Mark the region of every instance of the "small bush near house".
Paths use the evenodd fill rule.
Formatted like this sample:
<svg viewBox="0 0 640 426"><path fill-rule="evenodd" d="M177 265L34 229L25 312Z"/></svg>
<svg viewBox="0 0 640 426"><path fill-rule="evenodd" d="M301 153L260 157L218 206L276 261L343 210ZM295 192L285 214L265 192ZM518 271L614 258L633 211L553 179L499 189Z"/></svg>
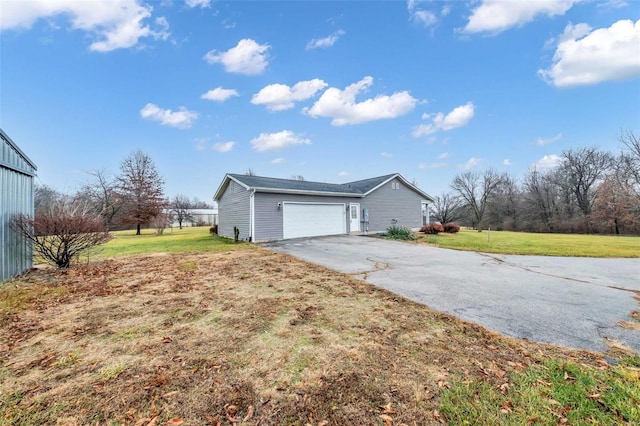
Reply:
<svg viewBox="0 0 640 426"><path fill-rule="evenodd" d="M219 234L218 233L218 224L211 226L209 230L210 234L215 235Z"/></svg>
<svg viewBox="0 0 640 426"><path fill-rule="evenodd" d="M385 233L385 236L392 239L401 240L415 240L416 238L413 232L409 228L398 226L393 225L388 228Z"/></svg>
<svg viewBox="0 0 640 426"><path fill-rule="evenodd" d="M458 233L460 229L460 226L452 222L451 222L444 224L443 227L445 233Z"/></svg>
<svg viewBox="0 0 640 426"><path fill-rule="evenodd" d="M428 234L437 234L441 232L445 232L445 230L443 226L439 223L435 222L429 224L422 227L419 232L422 232Z"/></svg>

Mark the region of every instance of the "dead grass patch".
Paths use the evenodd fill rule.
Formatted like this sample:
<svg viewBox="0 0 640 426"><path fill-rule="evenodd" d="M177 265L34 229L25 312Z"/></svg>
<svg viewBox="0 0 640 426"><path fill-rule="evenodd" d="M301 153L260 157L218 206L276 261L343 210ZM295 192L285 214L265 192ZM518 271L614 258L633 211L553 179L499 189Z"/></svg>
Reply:
<svg viewBox="0 0 640 426"><path fill-rule="evenodd" d="M167 424L183 421L187 424L333 425L354 424L437 424L444 420L438 415L439 393L454 381L480 381L494 387L504 386L507 373L519 372L552 356L602 368L602 358L596 354L504 338L481 327L464 322L342 274L262 249L246 251L121 258L96 262L69 271L37 270L0 288L0 299L4 304L0 314L0 424Z"/></svg>

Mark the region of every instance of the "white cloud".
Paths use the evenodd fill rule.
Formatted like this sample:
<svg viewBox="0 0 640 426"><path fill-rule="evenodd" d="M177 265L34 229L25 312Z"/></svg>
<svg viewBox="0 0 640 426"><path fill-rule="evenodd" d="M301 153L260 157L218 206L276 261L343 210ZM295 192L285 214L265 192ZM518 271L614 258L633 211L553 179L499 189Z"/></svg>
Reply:
<svg viewBox="0 0 640 426"><path fill-rule="evenodd" d="M640 56L639 52L640 40L640 21L622 20L616 22L609 27L592 30L587 24L568 25L559 40L553 59L553 63L550 68L538 70L538 74L548 83L558 87L564 87L595 84L605 81L630 79L640 76Z"/></svg>
<svg viewBox="0 0 640 426"><path fill-rule="evenodd" d="M440 154L437 158L443 160L441 159L446 159L450 157L450 153L448 152L444 152Z"/></svg>
<svg viewBox="0 0 640 426"><path fill-rule="evenodd" d="M283 158L276 158L271 161L272 164L281 164L285 162L285 159Z"/></svg>
<svg viewBox="0 0 640 426"><path fill-rule="evenodd" d="M358 82L348 86L343 90L332 87L326 90L313 106L304 110L309 115L313 117L332 117L332 125L339 126L350 124L358 124L374 120L394 118L405 114L413 109L417 101L407 91L397 92L391 95L379 95L361 102L356 102L356 95L367 90L373 83L373 77L367 76Z"/></svg>
<svg viewBox="0 0 640 426"><path fill-rule="evenodd" d="M381 152L380 155L386 158L392 158L393 156L393 155L387 152Z"/></svg>
<svg viewBox="0 0 640 426"><path fill-rule="evenodd" d="M471 157L466 163L458 165L458 168L464 170L469 170L474 168L480 165L482 161L482 159L473 157Z"/></svg>
<svg viewBox="0 0 640 426"><path fill-rule="evenodd" d="M533 21L538 15L544 15L551 17L558 15L564 15L566 11L582 0L542 0L528 1L483 0L481 4L471 12L472 14L463 30L466 33L472 33L487 32L496 34L516 26L522 26L527 23Z"/></svg>
<svg viewBox="0 0 640 426"><path fill-rule="evenodd" d="M556 135L548 138L538 137L536 140L536 145L543 146L557 141L561 139L562 137L562 133L560 133Z"/></svg>
<svg viewBox="0 0 640 426"><path fill-rule="evenodd" d="M426 2L415 0L409 0L407 3L407 8L409 12L411 20L427 27L435 25L438 21L436 14L432 11L421 9L419 5Z"/></svg>
<svg viewBox="0 0 640 426"><path fill-rule="evenodd" d="M322 80L318 79L303 81L297 83L292 87L282 84L271 84L263 88L256 94L252 98L251 103L257 105L265 105L269 111L280 111L289 109L294 107L295 102L304 100L313 97L319 91L325 88L328 84Z"/></svg>
<svg viewBox="0 0 640 426"><path fill-rule="evenodd" d="M426 27L434 25L438 22L438 19L434 13L430 11L420 10L414 12L412 16L413 20L420 23Z"/></svg>
<svg viewBox="0 0 640 426"><path fill-rule="evenodd" d="M223 102L231 97L235 96L239 96L238 92L234 89L225 89L221 87L216 87L218 88L210 90L202 95L201 96L202 99L210 100L219 102Z"/></svg>
<svg viewBox="0 0 640 426"><path fill-rule="evenodd" d="M140 111L141 118L158 121L163 125L183 129L190 128L198 117L198 113L193 111L188 110L182 106L175 112L169 109L162 109L152 103L147 103Z"/></svg>
<svg viewBox="0 0 640 426"><path fill-rule="evenodd" d="M185 3L188 7L193 8L198 7L202 8L206 8L210 7L211 0L185 0Z"/></svg>
<svg viewBox="0 0 640 426"><path fill-rule="evenodd" d="M338 173L339 178L340 177L344 177L349 176L349 173L345 171L342 171Z"/></svg>
<svg viewBox="0 0 640 426"><path fill-rule="evenodd" d="M195 139L196 143L196 147L195 147L197 151L202 151L207 149L208 145L209 138L197 138Z"/></svg>
<svg viewBox="0 0 640 426"><path fill-rule="evenodd" d="M446 163L439 162L435 162L433 163L428 164L422 163L420 163L418 167L421 169L436 169L441 168L446 166Z"/></svg>
<svg viewBox="0 0 640 426"><path fill-rule="evenodd" d="M272 150L280 150L292 146L302 144L311 144L310 140L303 137L299 134L295 134L288 130L284 130L276 133L261 133L258 137L251 140L251 144L254 150L260 152Z"/></svg>
<svg viewBox="0 0 640 426"><path fill-rule="evenodd" d="M221 52L214 50L210 51L202 58L210 64L219 63L223 64L227 72L249 75L257 75L263 73L267 66L269 58L267 52L270 47L268 44L261 45L251 39L241 39L236 46L227 51Z"/></svg>
<svg viewBox="0 0 640 426"><path fill-rule="evenodd" d="M540 159L532 166L537 170L543 171L555 168L561 165L562 161L562 158L554 154L546 155Z"/></svg>
<svg viewBox="0 0 640 426"><path fill-rule="evenodd" d="M228 152L232 150L236 142L232 141L227 141L229 142L220 142L216 143L213 145L213 149L219 152L223 153Z"/></svg>
<svg viewBox="0 0 640 426"><path fill-rule="evenodd" d="M2 1L2 12L0 16L0 30L17 29L29 29L38 19L51 19L60 15L66 15L70 20L72 29L85 31L92 35L89 49L98 52L108 52L116 49L133 47L138 44L141 38L150 37L154 39L166 40L169 35L167 22L165 18L158 18L154 21L159 28L153 29L144 22L151 17L153 8L149 5L142 4L137 0L123 0L119 1L105 0L83 1L57 0L36 1L32 0L23 1Z"/></svg>
<svg viewBox="0 0 640 426"><path fill-rule="evenodd" d="M327 48L333 46L341 36L342 36L346 33L341 28L331 35L326 37L317 39L313 39L306 44L306 50L310 50L318 48Z"/></svg>
<svg viewBox="0 0 640 426"><path fill-rule="evenodd" d="M508 166L510 166L512 163L513 162L509 159L504 159L503 161L503 165Z"/></svg>
<svg viewBox="0 0 640 426"><path fill-rule="evenodd" d="M446 131L465 126L475 114L475 105L471 102L467 102L466 104L455 108L445 116L442 112L435 114L425 114L421 117L424 119L430 119L433 121L428 124L422 124L414 128L412 135L415 137L432 134L441 130Z"/></svg>
<svg viewBox="0 0 640 426"><path fill-rule="evenodd" d="M628 6L628 3L624 0L610 0L606 2L598 2L597 6L601 8L616 9L623 8Z"/></svg>

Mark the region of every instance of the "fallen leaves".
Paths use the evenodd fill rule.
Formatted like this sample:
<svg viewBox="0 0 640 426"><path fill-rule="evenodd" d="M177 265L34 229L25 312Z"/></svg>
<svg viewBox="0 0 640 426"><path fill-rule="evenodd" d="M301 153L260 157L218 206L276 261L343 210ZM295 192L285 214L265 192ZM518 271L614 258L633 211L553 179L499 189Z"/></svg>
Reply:
<svg viewBox="0 0 640 426"><path fill-rule="evenodd" d="M290 424L325 426L336 424L380 424L392 426L447 423L447 416L439 405L439 395L453 389L461 378L467 385L488 384L506 396L512 391L509 374L529 367L535 345L503 339L479 327L436 312L346 276L257 248L255 252L212 255L181 255L174 263L170 255L115 259L104 274L95 268L82 273L39 275L37 286L65 286L62 296L50 298L5 318L0 334L2 359L22 360L21 366L6 365L7 383L16 383L26 407L38 398L69 404L58 415L78 415L79 424L89 424L92 412L114 423L142 426L197 424L223 425ZM28 367L41 375L73 351L83 355L61 375L46 373L46 379L39 382L28 376ZM83 374L113 362L127 365L127 374L83 382ZM115 330L136 330L115 340ZM498 408L508 412L517 410L507 401ZM4 395L8 385L0 383L0 392ZM43 388L29 393L35 382ZM301 385L306 392L301 397L297 392ZM176 264L190 270L175 271ZM47 418L42 423L55 423L55 419ZM548 347L539 357L549 356ZM591 399L599 398L594 388ZM551 407L560 413L561 405Z"/></svg>

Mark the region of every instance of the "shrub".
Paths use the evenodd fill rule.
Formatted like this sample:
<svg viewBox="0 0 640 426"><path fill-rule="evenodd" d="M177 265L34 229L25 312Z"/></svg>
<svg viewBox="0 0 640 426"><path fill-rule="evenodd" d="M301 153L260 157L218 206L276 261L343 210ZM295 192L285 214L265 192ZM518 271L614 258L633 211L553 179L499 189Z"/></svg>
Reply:
<svg viewBox="0 0 640 426"><path fill-rule="evenodd" d="M419 231L428 234L437 234L441 232L445 232L444 228L440 223L436 222L432 222L432 223L423 226Z"/></svg>
<svg viewBox="0 0 640 426"><path fill-rule="evenodd" d="M218 225L216 224L212 226L211 226L209 230L210 234L215 235L219 234L218 233Z"/></svg>
<svg viewBox="0 0 640 426"><path fill-rule="evenodd" d="M91 208L85 202L63 199L52 204L48 209L36 212L33 218L23 214L18 214L12 218L12 225L16 231L31 243L34 252L47 262L55 265L59 268L69 268L72 262L82 253L108 241L111 237L103 220L98 214L92 212Z"/></svg>
<svg viewBox="0 0 640 426"><path fill-rule="evenodd" d="M445 224L444 223L443 228L445 233L455 233L459 232L460 228L460 226L452 222L450 222Z"/></svg>
<svg viewBox="0 0 640 426"><path fill-rule="evenodd" d="M392 239L401 240L415 240L416 238L413 232L411 229L404 227L392 225L386 231L385 236Z"/></svg>

